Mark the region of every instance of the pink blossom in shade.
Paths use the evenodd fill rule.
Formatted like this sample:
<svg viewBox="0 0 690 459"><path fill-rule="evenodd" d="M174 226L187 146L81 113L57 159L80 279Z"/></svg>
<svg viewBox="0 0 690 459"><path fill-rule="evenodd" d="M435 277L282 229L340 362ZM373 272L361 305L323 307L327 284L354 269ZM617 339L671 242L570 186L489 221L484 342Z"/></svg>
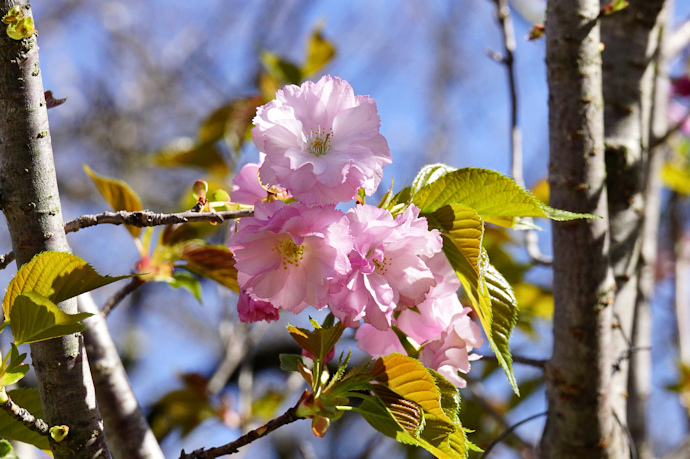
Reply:
<svg viewBox="0 0 690 459"><path fill-rule="evenodd" d="M264 321L268 322L277 321L279 318L279 310L269 302L253 299L245 292L241 290L237 305L238 313L240 321L245 322L253 322Z"/></svg>
<svg viewBox="0 0 690 459"><path fill-rule="evenodd" d="M246 217L240 220L237 232L231 236L229 246L235 257L239 284L253 299L270 302L274 307L298 313L309 305L319 308L326 306L329 292L341 289L340 280L351 270L347 255L354 245L348 231L348 221L344 214L332 207L310 207L300 203L287 204L281 201L255 203L254 217Z"/></svg>
<svg viewBox="0 0 690 459"><path fill-rule="evenodd" d="M441 250L442 245L439 231L429 231L425 219L418 217L420 210L413 206L394 219L387 210L368 205L362 205L350 210L347 215L350 222L350 231L354 238L354 248L349 254L352 270L344 284L344 289L331 295L331 312L347 326L353 327L359 325L360 318L380 330L390 329L394 311L415 306L422 302L431 288L437 283L426 262Z"/></svg>
<svg viewBox="0 0 690 459"><path fill-rule="evenodd" d="M465 308L463 311L453 317L449 326L438 339L426 343L419 356L419 360L426 366L437 371L459 388L466 387L466 381L458 375L458 371L466 374L470 371L470 361L480 359L478 355L469 353L474 348L479 348L484 343L479 326L472 321L468 315L470 308Z"/></svg>
<svg viewBox="0 0 690 459"><path fill-rule="evenodd" d="M238 204L252 205L256 202L266 199L267 195L267 191L261 184L258 177L259 164L253 163L249 163L242 167L232 180L233 185L231 193L231 201Z"/></svg>
<svg viewBox="0 0 690 459"><path fill-rule="evenodd" d="M670 99L668 106L668 114L669 120L672 125L675 125L682 122L680 129L681 133L686 136L690 136L690 117L687 117L690 113L687 107L673 99Z"/></svg>
<svg viewBox="0 0 690 459"><path fill-rule="evenodd" d="M299 86L289 85L278 91L274 100L259 108L254 119L253 140L258 149L267 156L259 171L263 184L285 187L298 201L308 204L324 205L350 201L356 196L359 189L363 187L367 195L373 194L382 178L382 168L391 162L390 150L385 139L379 132L380 122L375 101L367 96L355 96L352 88L347 82L336 77L324 76L316 83L308 81Z"/></svg>
<svg viewBox="0 0 690 459"><path fill-rule="evenodd" d="M690 96L690 77L687 75L683 75L678 78L674 78L671 80L672 86L671 84L672 93L679 96L685 97Z"/></svg>
<svg viewBox="0 0 690 459"><path fill-rule="evenodd" d="M376 358L396 352L406 354L406 352L392 328L384 331L379 330L368 324L364 324L357 329L355 336L357 343L357 347L366 352L373 357Z"/></svg>

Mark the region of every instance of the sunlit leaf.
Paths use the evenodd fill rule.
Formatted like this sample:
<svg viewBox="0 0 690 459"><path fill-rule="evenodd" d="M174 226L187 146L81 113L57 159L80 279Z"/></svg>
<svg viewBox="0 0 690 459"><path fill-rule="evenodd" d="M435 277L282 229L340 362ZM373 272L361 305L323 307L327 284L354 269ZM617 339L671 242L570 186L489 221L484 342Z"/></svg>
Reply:
<svg viewBox="0 0 690 459"><path fill-rule="evenodd" d="M450 172L457 170L456 168L440 163L424 165L416 176L410 189L410 195L413 196L417 194L422 188L430 184Z"/></svg>
<svg viewBox="0 0 690 459"><path fill-rule="evenodd" d="M94 172L87 165L83 165L84 170L94 182L100 193L110 205L114 211L119 211L123 210L128 212L139 211L143 209L141 202L137 194L132 190L130 186L123 181L99 175ZM131 233L134 238L138 237L142 229L131 225L126 225L127 230Z"/></svg>
<svg viewBox="0 0 690 459"><path fill-rule="evenodd" d="M10 324L16 345L36 342L59 337L82 331L86 328L80 321L94 314L88 313L68 314L59 309L56 305L47 298L34 292L26 292L17 297L10 313Z"/></svg>
<svg viewBox="0 0 690 459"><path fill-rule="evenodd" d="M12 344L11 352L3 360L3 367L0 371L0 388L15 383L23 378L31 367L27 364L23 363L27 355L26 353L20 354L14 342Z"/></svg>
<svg viewBox="0 0 690 459"><path fill-rule="evenodd" d="M334 347L336 342L338 341L344 330L344 328L341 322L337 322L332 328L317 328L314 330L299 328L288 325L288 330L293 339L306 351L318 359L323 360Z"/></svg>
<svg viewBox="0 0 690 459"><path fill-rule="evenodd" d="M169 285L173 288L183 288L187 290L194 295L194 296L200 303L202 302L201 291L201 287L200 283L198 279L192 275L185 273L175 273L168 281Z"/></svg>
<svg viewBox="0 0 690 459"><path fill-rule="evenodd" d="M323 36L320 30L316 30L310 38L307 51L307 57L306 62L302 69L302 74L307 78L321 70L335 55L336 51L334 46L327 40Z"/></svg>
<svg viewBox="0 0 690 459"><path fill-rule="evenodd" d="M176 140L155 154L152 159L157 166L164 167L178 167L182 166L197 167L206 170L219 176L224 176L228 174L230 169L227 163L218 149L215 142L197 143L188 138L181 138Z"/></svg>
<svg viewBox="0 0 690 459"><path fill-rule="evenodd" d="M45 451L50 451L50 445L47 437L31 430L12 417L4 410L0 410L0 437L10 440L19 441L33 445ZM38 390L34 389L16 389L7 392L15 403L28 411L37 418L42 418L43 414Z"/></svg>
<svg viewBox="0 0 690 459"><path fill-rule="evenodd" d="M303 77L302 72L298 66L280 57L276 54L269 51L262 51L260 55L260 59L265 68L272 77L289 84L299 85L301 82Z"/></svg>
<svg viewBox="0 0 690 459"><path fill-rule="evenodd" d="M184 250L180 253L179 260L184 261L185 265L174 265L183 268L197 275L211 279L236 292L239 292L239 287L237 283L237 271L234 266L235 262L231 252L226 246L206 244L190 242L184 245Z"/></svg>
<svg viewBox="0 0 690 459"><path fill-rule="evenodd" d="M412 201L420 208L422 213L431 213L446 205L459 204L472 208L487 222L502 226L523 229L520 217L544 217L559 221L586 218L601 218L588 214L579 214L551 208L535 199L530 192L520 187L510 178L494 171L474 168L464 168L449 172L423 187L412 197Z"/></svg>
<svg viewBox="0 0 690 459"><path fill-rule="evenodd" d="M432 377L424 366L417 360L398 353L394 353L377 359L372 369L372 375L377 381L404 398L416 403L429 413L448 424L447 427L449 432L453 430L453 423L446 415L442 409L440 402L440 393Z"/></svg>
<svg viewBox="0 0 690 459"><path fill-rule="evenodd" d="M256 95L235 100L218 108L207 117L202 123L199 129L198 136L200 143L204 144L224 139L235 151L239 151L248 129L251 125L252 120L256 113L256 108L263 104L264 100L263 95Z"/></svg>
<svg viewBox="0 0 690 459"><path fill-rule="evenodd" d="M672 190L680 194L686 195L690 195L690 169L679 167L671 163L665 163L661 170L661 176L665 185Z"/></svg>
<svg viewBox="0 0 690 459"><path fill-rule="evenodd" d="M269 390L266 394L252 401L252 416L268 420L275 417L278 409L286 397L285 392Z"/></svg>
<svg viewBox="0 0 690 459"><path fill-rule="evenodd" d="M131 276L101 276L92 267L79 257L68 253L56 252L44 252L35 256L27 263L22 266L9 284L3 303L3 311L6 318L10 317L11 307L18 295L27 292L35 292L46 297L56 304L65 300L114 282Z"/></svg>

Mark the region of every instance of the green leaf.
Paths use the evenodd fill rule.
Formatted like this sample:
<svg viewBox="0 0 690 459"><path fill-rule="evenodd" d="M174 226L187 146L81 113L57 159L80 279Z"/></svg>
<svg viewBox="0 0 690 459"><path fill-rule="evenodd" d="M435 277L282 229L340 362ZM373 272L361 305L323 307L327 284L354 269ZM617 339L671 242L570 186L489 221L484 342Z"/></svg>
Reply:
<svg viewBox="0 0 690 459"><path fill-rule="evenodd" d="M302 74L305 77L309 77L323 68L335 55L336 51L334 46L322 36L321 30L316 30L312 35L309 42L306 62L302 69Z"/></svg>
<svg viewBox="0 0 690 459"><path fill-rule="evenodd" d="M10 353L3 360L3 367L0 371L0 387L4 387L11 384L15 383L23 378L31 367L27 364L23 363L27 355L26 352L20 355L16 346L13 342L12 344L12 348Z"/></svg>
<svg viewBox="0 0 690 459"><path fill-rule="evenodd" d="M303 360L304 358L303 356L295 354L279 354L280 363L280 367L283 371L298 372L299 368L298 362L304 364Z"/></svg>
<svg viewBox="0 0 690 459"><path fill-rule="evenodd" d="M317 359L323 360L330 351L334 348L335 344L339 339L343 332L344 328L341 322L337 322L332 328L317 328L313 331L288 325L288 330L293 339L306 351Z"/></svg>
<svg viewBox="0 0 690 459"><path fill-rule="evenodd" d="M187 290L194 295L194 296L200 303L202 302L201 291L201 286L199 280L191 274L183 273L176 273L168 280L169 286L176 289L183 288Z"/></svg>
<svg viewBox="0 0 690 459"><path fill-rule="evenodd" d="M215 141L202 143L196 143L192 140L187 138L182 138L175 141L159 151L152 158L155 165L162 167L177 167L184 166L201 168L219 176L224 176L228 174L230 169L227 163L218 149Z"/></svg>
<svg viewBox="0 0 690 459"><path fill-rule="evenodd" d="M5 318L9 318L12 305L19 294L27 292L35 292L48 298L53 303L57 303L103 286L131 276L101 276L90 265L80 258L72 254L60 252L42 252L33 257L30 261L21 267L8 286L3 303L3 310Z"/></svg>
<svg viewBox="0 0 690 459"><path fill-rule="evenodd" d="M418 404L399 395L384 386L377 385L372 387L378 398L383 403L398 425L402 427L407 433L416 438L420 436L425 420L423 410Z"/></svg>
<svg viewBox="0 0 690 459"><path fill-rule="evenodd" d="M267 51L263 51L260 55L260 59L265 68L272 77L287 83L298 85L301 83L303 77L302 72L299 67L292 63L279 57L277 54Z"/></svg>
<svg viewBox="0 0 690 459"><path fill-rule="evenodd" d="M174 266L188 270L194 274L211 279L228 288L239 293L239 286L237 282L237 271L235 268L235 260L227 246L221 245L213 245L200 243L195 240L184 243L182 252L180 253L179 260L183 261L187 264Z"/></svg>
<svg viewBox="0 0 690 459"><path fill-rule="evenodd" d="M440 403L441 396L433 378L421 362L410 357L398 353L394 353L376 360L372 369L372 375L378 382L407 400L415 402L427 412L446 423L448 432L454 431L453 423L445 414Z"/></svg>
<svg viewBox="0 0 690 459"><path fill-rule="evenodd" d="M0 459L20 459L15 453L9 441L2 439L0 442Z"/></svg>
<svg viewBox="0 0 690 459"><path fill-rule="evenodd" d="M430 227L440 230L445 237L452 242L459 251L478 275L481 275L480 263L480 253L482 249L482 241L484 225L480 216L473 209L462 205L456 204L443 206L432 213L425 215L429 223Z"/></svg>
<svg viewBox="0 0 690 459"><path fill-rule="evenodd" d="M132 190L130 186L123 181L99 175L92 171L88 165L83 165L84 170L91 178L97 187L100 193L110 205L114 211L119 211L123 210L128 212L139 211L143 209L141 202L137 194ZM142 229L131 225L126 225L127 230L131 233L134 238L138 237Z"/></svg>
<svg viewBox="0 0 690 459"><path fill-rule="evenodd" d="M50 445L47 437L31 430L12 417L4 410L0 410L0 437L10 440L19 441L33 445L45 451L50 451ZM42 418L43 414L38 390L34 389L17 389L8 392L8 394L17 405L27 410L37 418Z"/></svg>
<svg viewBox="0 0 690 459"><path fill-rule="evenodd" d="M410 195L413 196L417 194L423 187L432 183L448 173L457 170L456 168L440 163L437 163L423 166L415 178L412 186L410 189Z"/></svg>
<svg viewBox="0 0 690 459"><path fill-rule="evenodd" d="M94 315L90 313L68 314L59 309L56 305L47 298L34 292L27 292L17 296L10 314L10 324L15 341L17 345L41 341L59 337L82 331L86 328L79 321Z"/></svg>
<svg viewBox="0 0 690 459"><path fill-rule="evenodd" d="M251 126L252 120L256 113L256 109L264 102L263 96L261 94L235 100L216 109L202 122L198 132L198 137L201 144L211 143L223 139L238 153L246 136L247 130Z"/></svg>
<svg viewBox="0 0 690 459"><path fill-rule="evenodd" d="M580 214L554 209L540 202L528 191L517 185L512 179L497 172L485 169L465 168L451 171L424 186L412 196L412 201L420 208L422 213L432 213L446 205L459 204L472 208L487 222L502 226L519 229L524 227L519 217L544 217L560 221L587 218L601 218L590 214Z"/></svg>
<svg viewBox="0 0 690 459"><path fill-rule="evenodd" d="M517 393L517 383L513 374L507 337L503 334L512 320L510 317L496 317L499 324L494 335L492 297L485 276L490 267L486 253L482 248L478 264L479 272L476 271L476 267L470 264L467 259L447 236L443 236L443 250L446 256L461 282L464 291L470 301L480 320L482 327L492 349L495 353L499 363L503 368L513 389ZM505 312L505 308L500 308L500 312Z"/></svg>
<svg viewBox="0 0 690 459"><path fill-rule="evenodd" d="M690 171L686 168L677 166L668 162L663 165L661 172L662 180L667 187L680 194L686 195L690 195Z"/></svg>

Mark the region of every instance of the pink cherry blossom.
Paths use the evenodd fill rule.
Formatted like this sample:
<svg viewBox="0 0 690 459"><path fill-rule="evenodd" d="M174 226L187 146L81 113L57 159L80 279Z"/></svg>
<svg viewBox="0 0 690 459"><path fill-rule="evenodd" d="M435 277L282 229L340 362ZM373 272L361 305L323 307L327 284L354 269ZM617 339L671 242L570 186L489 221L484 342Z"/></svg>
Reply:
<svg viewBox="0 0 690 459"><path fill-rule="evenodd" d="M253 299L245 292L241 290L237 305L238 313L240 321L245 322L251 322L266 321L268 322L277 321L279 317L279 310L269 302Z"/></svg>
<svg viewBox="0 0 690 459"><path fill-rule="evenodd" d="M483 343L479 326L470 319L468 315L470 308L465 308L463 311L453 317L449 326L438 339L428 342L423 348L418 359L426 366L437 371L455 385L460 388L465 387L466 383L465 379L459 376L458 372L467 374L470 369L470 361L480 359L478 355L469 353L474 348L479 348Z"/></svg>
<svg viewBox="0 0 690 459"><path fill-rule="evenodd" d="M427 263L442 247L440 234L437 230L429 231L426 220L418 217L420 210L413 205L394 219L387 210L363 204L348 212L351 233L354 238L354 247L349 256L352 268L343 289L331 296L331 311L347 326L358 326L361 319L380 330L387 330L391 325L394 311L415 306L424 301L427 293L437 282Z"/></svg>
<svg viewBox="0 0 690 459"><path fill-rule="evenodd" d="M349 201L355 197L360 188L364 188L367 195L373 194L382 178L382 168L391 162L391 155L386 140L379 132L380 122L375 101L367 96L355 96L352 88L347 82L336 77L324 76L317 83L305 82L301 86L289 85L278 91L274 100L259 108L254 119L253 140L258 149L267 156L260 170L261 181L268 185L279 185L289 190L296 199L307 204L323 205Z"/></svg>
<svg viewBox="0 0 690 459"><path fill-rule="evenodd" d="M238 230L231 237L229 245L235 256L239 284L253 299L270 302L274 307L298 313L309 305L320 308L327 304L329 292L341 289L340 279L350 271L350 263L347 256L353 245L348 229L348 221L343 213L331 207L310 207L300 203L287 204L281 201L255 203L254 217L245 217L237 224Z"/></svg>
<svg viewBox="0 0 690 459"><path fill-rule="evenodd" d="M396 352L406 354L405 350L393 329L389 328L388 330L382 331L377 329L371 325L365 323L356 330L355 339L359 348L375 358L387 355Z"/></svg>
<svg viewBox="0 0 690 459"><path fill-rule="evenodd" d="M284 189L276 186L272 186L267 190L261 183L259 179L259 169L262 163L248 163L240 169L233 179L233 185L231 193L231 201L238 204L253 205L258 201L265 200L273 195L283 199L291 197Z"/></svg>

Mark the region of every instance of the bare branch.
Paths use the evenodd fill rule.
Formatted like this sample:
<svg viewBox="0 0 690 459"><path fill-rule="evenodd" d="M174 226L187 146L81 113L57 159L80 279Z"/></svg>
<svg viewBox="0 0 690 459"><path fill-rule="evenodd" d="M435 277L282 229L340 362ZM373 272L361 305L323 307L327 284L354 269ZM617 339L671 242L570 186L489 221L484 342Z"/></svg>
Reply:
<svg viewBox="0 0 690 459"><path fill-rule="evenodd" d="M39 418L34 417L29 411L19 406L13 401L9 395L5 393L7 400L0 405L9 415L26 426L28 428L33 431L45 436L49 436L49 427L45 421Z"/></svg>
<svg viewBox="0 0 690 459"><path fill-rule="evenodd" d="M548 360L540 359L535 359L523 357L515 355L512 355L512 362L522 364L539 368L543 370L548 362ZM482 355L482 359L490 360L495 361L497 360L496 356L492 355Z"/></svg>
<svg viewBox="0 0 690 459"><path fill-rule="evenodd" d="M139 277L133 277L131 281L118 291L112 296L108 299L101 309L100 312L103 317L107 317L110 312L129 294L130 294L146 282Z"/></svg>
<svg viewBox="0 0 690 459"><path fill-rule="evenodd" d="M690 44L690 19L688 19L673 32L670 36L667 47L668 57L671 58L675 56L681 52L685 48Z"/></svg>
<svg viewBox="0 0 690 459"><path fill-rule="evenodd" d="M505 439L509 435L517 428L522 425L533 420L546 415L548 412L545 411L531 416L511 426L505 431L488 446L482 455L480 459L487 458L492 449L499 443Z"/></svg>
<svg viewBox="0 0 690 459"><path fill-rule="evenodd" d="M665 133L658 137L651 139L650 144L650 151L664 144L670 137L676 133L682 128L684 124L690 121L690 112L679 121L668 129Z"/></svg>
<svg viewBox="0 0 690 459"><path fill-rule="evenodd" d="M521 131L518 121L518 109L517 80L514 65L514 52L516 48L516 41L508 0L494 0L497 7L497 18L501 31L505 56L495 52L489 52L490 57L505 66L507 73L510 97L511 121L511 174L518 185L525 188L523 173L523 157ZM527 230L524 239L527 252L534 264L547 265L552 264L552 259L541 252L538 243L538 236L535 230Z"/></svg>
<svg viewBox="0 0 690 459"><path fill-rule="evenodd" d="M302 396L297 403L283 414L260 427L247 433L236 440L223 446L211 448L207 450L203 448L194 451L188 454L182 449L180 459L210 459L225 455L236 453L240 447L244 446L258 439L263 437L282 426L289 424L303 418L297 416L296 411L300 405L309 394L306 389Z"/></svg>
<svg viewBox="0 0 690 459"><path fill-rule="evenodd" d="M253 209L235 211L227 211L211 213L186 212L169 214L158 213L146 210L142 211L130 212L123 211L115 212L106 212L95 215L83 215L66 223L65 228L65 233L75 232L81 229L101 224L112 224L116 225L127 224L138 227L143 227L167 225L171 224L195 222L208 222L221 223L229 219L240 218L253 215Z"/></svg>
<svg viewBox="0 0 690 459"><path fill-rule="evenodd" d="M138 227L159 226L173 224L199 222L206 222L221 223L227 220L245 217L253 215L253 208L235 211L226 211L210 213L201 213L189 211L170 214L158 213L146 210L133 212L120 211L116 212L104 212L100 214L93 214L83 215L65 223L65 233L77 232L81 229L101 224L109 224L118 225L127 224ZM3 269L15 259L12 251L0 256L0 269Z"/></svg>

